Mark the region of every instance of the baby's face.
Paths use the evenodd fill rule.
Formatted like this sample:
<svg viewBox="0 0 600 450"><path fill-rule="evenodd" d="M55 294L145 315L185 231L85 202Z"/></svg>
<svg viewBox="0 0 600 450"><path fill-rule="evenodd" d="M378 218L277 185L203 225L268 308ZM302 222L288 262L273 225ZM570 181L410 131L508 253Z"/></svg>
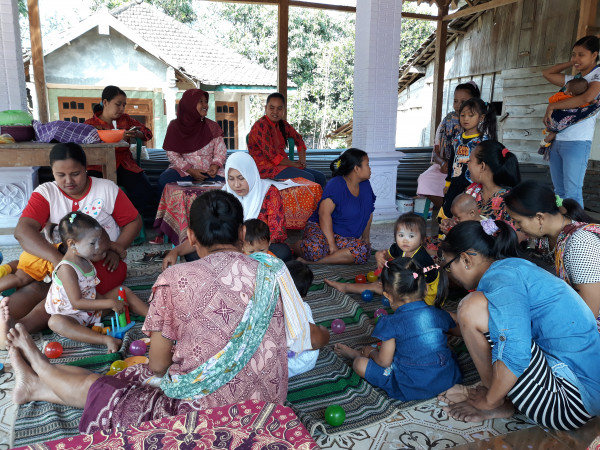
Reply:
<svg viewBox="0 0 600 450"><path fill-rule="evenodd" d="M477 218L473 209L464 210L457 208L452 208L451 211L453 215L457 222L460 222L473 220L477 220Z"/></svg>
<svg viewBox="0 0 600 450"><path fill-rule="evenodd" d="M260 240L250 243L244 240L243 247L243 251L247 256L254 253L259 252L268 253L269 249L270 242L266 240Z"/></svg>
<svg viewBox="0 0 600 450"><path fill-rule="evenodd" d="M401 225L396 229L395 239L396 243L401 250L412 255L420 246L422 240L420 232L416 229L414 230L410 229L403 225Z"/></svg>

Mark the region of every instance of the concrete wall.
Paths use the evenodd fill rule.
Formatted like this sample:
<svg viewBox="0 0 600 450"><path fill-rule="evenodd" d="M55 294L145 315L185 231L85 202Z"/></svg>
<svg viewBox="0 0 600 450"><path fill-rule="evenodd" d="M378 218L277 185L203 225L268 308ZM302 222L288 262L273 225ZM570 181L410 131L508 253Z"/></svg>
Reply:
<svg viewBox="0 0 600 450"><path fill-rule="evenodd" d="M0 110L27 110L26 100L25 79L23 66L20 34L19 27L19 15L16 1L12 0L0 0Z"/></svg>

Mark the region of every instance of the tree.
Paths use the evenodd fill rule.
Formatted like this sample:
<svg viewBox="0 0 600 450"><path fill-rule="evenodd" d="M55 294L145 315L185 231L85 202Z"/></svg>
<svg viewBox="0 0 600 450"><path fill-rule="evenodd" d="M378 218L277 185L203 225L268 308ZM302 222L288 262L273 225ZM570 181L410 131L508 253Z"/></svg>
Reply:
<svg viewBox="0 0 600 450"><path fill-rule="evenodd" d="M155 6L174 19L184 23L193 23L197 18L196 14L193 7L193 0L144 0L145 2ZM106 5L107 9L111 9L130 3L130 0L92 0L91 10L95 11Z"/></svg>

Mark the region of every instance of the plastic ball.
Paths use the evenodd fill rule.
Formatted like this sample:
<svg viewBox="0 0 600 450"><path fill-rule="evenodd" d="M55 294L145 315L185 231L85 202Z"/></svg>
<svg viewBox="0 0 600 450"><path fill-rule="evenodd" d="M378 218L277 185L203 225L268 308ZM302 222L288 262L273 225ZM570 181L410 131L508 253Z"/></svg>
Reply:
<svg viewBox="0 0 600 450"><path fill-rule="evenodd" d="M117 360L112 363L110 367L110 371L117 373L127 368L129 366L122 360Z"/></svg>
<svg viewBox="0 0 600 450"><path fill-rule="evenodd" d="M143 341L139 340L135 340L130 344L129 349L129 353L130 353L135 356L144 356L147 350L147 346Z"/></svg>
<svg viewBox="0 0 600 450"><path fill-rule="evenodd" d="M331 324L331 329L334 333L339 334L343 332L344 332L346 326L343 320L341 319L334 319Z"/></svg>
<svg viewBox="0 0 600 450"><path fill-rule="evenodd" d="M374 314L374 317L377 318L382 315L386 315L388 314L387 311L381 308L380 308L376 310Z"/></svg>
<svg viewBox="0 0 600 450"><path fill-rule="evenodd" d="M341 406L337 405L331 405L326 408L325 413L325 419L328 424L332 426L338 426L342 425L345 419L346 415L344 410Z"/></svg>
<svg viewBox="0 0 600 450"><path fill-rule="evenodd" d="M370 290L364 290L361 295L363 300L366 302L371 302L373 299L373 292Z"/></svg>
<svg viewBox="0 0 600 450"><path fill-rule="evenodd" d="M365 275L361 274L355 276L355 283L357 283L362 284L367 282Z"/></svg>
<svg viewBox="0 0 600 450"><path fill-rule="evenodd" d="M45 346L44 350L44 354L50 359L53 359L58 358L62 355L63 351L63 348L61 344L57 342L50 342Z"/></svg>
<svg viewBox="0 0 600 450"><path fill-rule="evenodd" d="M377 281L378 277L374 272L375 271L371 271L369 272L368 272L366 277L368 281L368 282L372 283L376 281Z"/></svg>
<svg viewBox="0 0 600 450"><path fill-rule="evenodd" d="M384 308L388 308L390 307L390 303L388 299L384 296L383 296L381 300L384 307Z"/></svg>

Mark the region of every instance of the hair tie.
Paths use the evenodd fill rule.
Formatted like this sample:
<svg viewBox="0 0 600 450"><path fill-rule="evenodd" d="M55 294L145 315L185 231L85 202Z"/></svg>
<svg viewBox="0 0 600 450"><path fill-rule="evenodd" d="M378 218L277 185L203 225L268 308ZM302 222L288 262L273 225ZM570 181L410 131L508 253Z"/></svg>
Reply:
<svg viewBox="0 0 600 450"><path fill-rule="evenodd" d="M384 266L389 269L388 261L387 260L384 262Z"/></svg>
<svg viewBox="0 0 600 450"><path fill-rule="evenodd" d="M334 164L335 168L338 169L340 168L341 164L341 159L338 159Z"/></svg>
<svg viewBox="0 0 600 450"><path fill-rule="evenodd" d="M478 86L475 81L471 80L469 81L465 84L469 84L473 86L478 89L479 89Z"/></svg>
<svg viewBox="0 0 600 450"><path fill-rule="evenodd" d="M69 221L72 225L75 218L77 215L76 213L72 213L69 219Z"/></svg>
<svg viewBox="0 0 600 450"><path fill-rule="evenodd" d="M555 196L556 202L556 206L559 208L563 206L563 199L558 195Z"/></svg>
<svg viewBox="0 0 600 450"><path fill-rule="evenodd" d="M422 273L424 274L428 272L429 271L434 270L439 268L439 265L436 264L436 265L429 266L422 269Z"/></svg>
<svg viewBox="0 0 600 450"><path fill-rule="evenodd" d="M507 155L510 152L509 149L505 148L504 147L502 151L502 155L505 159Z"/></svg>
<svg viewBox="0 0 600 450"><path fill-rule="evenodd" d="M487 235L492 236L500 230L493 219L485 219L480 222L482 227L484 231Z"/></svg>
<svg viewBox="0 0 600 450"><path fill-rule="evenodd" d="M413 278L416 279L417 279L419 275L418 274L417 272L413 272Z"/></svg>

